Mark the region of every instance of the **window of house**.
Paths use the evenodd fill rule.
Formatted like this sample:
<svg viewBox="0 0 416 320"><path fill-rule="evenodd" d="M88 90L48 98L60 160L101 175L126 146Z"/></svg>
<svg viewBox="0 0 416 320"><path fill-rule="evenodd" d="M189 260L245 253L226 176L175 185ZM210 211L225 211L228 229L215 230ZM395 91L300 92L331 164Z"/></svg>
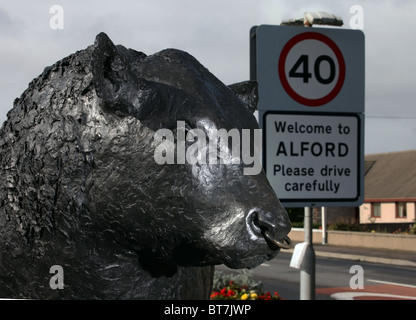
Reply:
<svg viewBox="0 0 416 320"><path fill-rule="evenodd" d="M406 218L407 216L407 206L406 202L397 202L396 205L396 218Z"/></svg>
<svg viewBox="0 0 416 320"><path fill-rule="evenodd" d="M381 217L381 203L372 203L372 207L371 216L374 217L378 218Z"/></svg>

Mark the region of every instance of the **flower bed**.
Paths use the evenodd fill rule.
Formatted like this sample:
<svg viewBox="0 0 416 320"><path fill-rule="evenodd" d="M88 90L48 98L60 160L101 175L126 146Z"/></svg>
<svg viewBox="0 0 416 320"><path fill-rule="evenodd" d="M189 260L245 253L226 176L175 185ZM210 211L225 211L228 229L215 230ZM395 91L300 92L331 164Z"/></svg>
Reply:
<svg viewBox="0 0 416 320"><path fill-rule="evenodd" d="M268 291L263 292L262 284L259 282L254 282L251 273L245 270L242 270L239 275L228 275L224 276L221 272L215 272L214 279L214 289L210 297L211 300L283 300L276 291L272 294Z"/></svg>

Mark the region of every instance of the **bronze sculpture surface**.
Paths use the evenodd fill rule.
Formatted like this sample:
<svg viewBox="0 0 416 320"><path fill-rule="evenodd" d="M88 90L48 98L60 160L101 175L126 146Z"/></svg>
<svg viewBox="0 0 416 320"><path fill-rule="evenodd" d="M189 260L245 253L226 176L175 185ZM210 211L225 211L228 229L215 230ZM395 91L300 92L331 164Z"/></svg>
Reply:
<svg viewBox="0 0 416 320"><path fill-rule="evenodd" d="M155 161L155 149L167 139L157 140L154 135L161 127L177 133L179 120L187 132L197 127L208 135L215 129L238 130L259 128L252 113L256 103L256 85L249 82L227 87L191 56L183 51L168 49L150 56L122 46L115 46L104 33L97 36L94 44L59 61L44 71L15 102L0 132L0 297L49 299L208 299L212 283L213 265L223 263L233 268L254 267L274 257L289 241L286 236L290 229L290 222L263 172L251 175L243 174L246 164L233 162L212 164L188 163L160 164ZM63 288L54 288L51 284L51 266L60 266L64 276L62 280ZM175 140L173 146L176 150L180 141ZM182 141L187 148L191 141Z"/></svg>

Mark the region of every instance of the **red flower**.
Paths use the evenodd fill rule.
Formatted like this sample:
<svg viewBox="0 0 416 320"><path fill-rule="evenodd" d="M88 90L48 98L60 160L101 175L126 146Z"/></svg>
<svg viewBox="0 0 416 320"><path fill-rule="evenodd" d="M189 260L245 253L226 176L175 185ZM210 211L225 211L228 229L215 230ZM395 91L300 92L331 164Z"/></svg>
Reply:
<svg viewBox="0 0 416 320"><path fill-rule="evenodd" d="M219 292L213 292L210 297L213 298L214 298L219 295Z"/></svg>

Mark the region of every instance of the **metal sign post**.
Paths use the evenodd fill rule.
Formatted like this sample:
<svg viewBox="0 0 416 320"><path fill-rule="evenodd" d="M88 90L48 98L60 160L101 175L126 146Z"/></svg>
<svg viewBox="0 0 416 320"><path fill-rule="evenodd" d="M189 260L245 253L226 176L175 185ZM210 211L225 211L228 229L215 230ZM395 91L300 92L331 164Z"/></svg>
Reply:
<svg viewBox="0 0 416 320"><path fill-rule="evenodd" d="M327 212L326 207L321 207L321 217L322 235L322 244L325 245L326 245L328 241L327 236L327 221L326 223L327 217Z"/></svg>
<svg viewBox="0 0 416 320"><path fill-rule="evenodd" d="M304 226L305 238L305 242L307 245L305 254L301 268L300 275L300 300L315 300L315 253L313 248L312 221L312 212L311 207L305 207Z"/></svg>

